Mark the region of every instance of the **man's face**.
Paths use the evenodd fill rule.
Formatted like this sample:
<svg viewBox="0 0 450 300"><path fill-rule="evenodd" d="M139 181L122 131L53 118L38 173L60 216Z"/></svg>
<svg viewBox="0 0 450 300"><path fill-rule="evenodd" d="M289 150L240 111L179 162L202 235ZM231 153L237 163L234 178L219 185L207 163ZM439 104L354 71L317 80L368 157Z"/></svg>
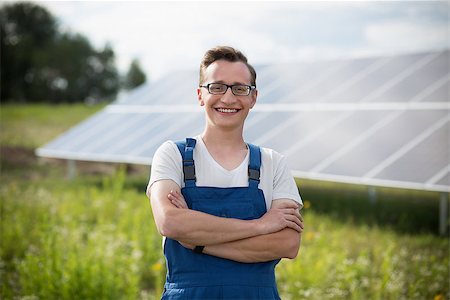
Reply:
<svg viewBox="0 0 450 300"><path fill-rule="evenodd" d="M220 95L214 95L209 93L207 88L201 88L197 89L199 104L205 107L209 127L210 126L219 127L225 129L229 129L242 128L249 111L255 104L257 96L257 90L252 90L248 96L237 96L232 93L231 88L228 88L224 94ZM207 67L204 73L204 81L201 85L206 85L212 83L221 83L229 85L250 85L251 76L250 72L245 64L241 62L230 62L223 60L218 60Z"/></svg>

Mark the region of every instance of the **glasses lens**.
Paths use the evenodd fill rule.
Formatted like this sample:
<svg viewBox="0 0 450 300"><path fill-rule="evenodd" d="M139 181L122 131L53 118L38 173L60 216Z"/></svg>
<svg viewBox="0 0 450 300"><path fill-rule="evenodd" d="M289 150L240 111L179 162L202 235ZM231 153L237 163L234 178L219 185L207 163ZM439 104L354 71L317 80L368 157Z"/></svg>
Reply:
<svg viewBox="0 0 450 300"><path fill-rule="evenodd" d="M236 85L232 87L232 90L233 94L238 95L245 96L249 94L250 87L245 85Z"/></svg>
<svg viewBox="0 0 450 300"><path fill-rule="evenodd" d="M212 94L222 94L226 92L227 88L227 86L223 84L213 83L214 84L209 84L209 92Z"/></svg>

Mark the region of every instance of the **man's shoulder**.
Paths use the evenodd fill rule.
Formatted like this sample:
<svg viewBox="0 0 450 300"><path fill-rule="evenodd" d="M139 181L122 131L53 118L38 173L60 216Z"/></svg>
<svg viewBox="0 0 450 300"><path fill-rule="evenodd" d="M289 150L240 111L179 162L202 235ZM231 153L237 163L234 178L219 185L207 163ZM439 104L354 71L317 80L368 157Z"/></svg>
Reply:
<svg viewBox="0 0 450 300"><path fill-rule="evenodd" d="M158 148L155 153L155 157L164 156L172 156L176 155L177 152L179 152L177 147L174 141L170 140L167 140L161 144Z"/></svg>
<svg viewBox="0 0 450 300"><path fill-rule="evenodd" d="M163 150L163 151L171 149L173 149L175 145L176 146L174 141L170 140L167 140L161 144L158 149L159 150Z"/></svg>
<svg viewBox="0 0 450 300"><path fill-rule="evenodd" d="M271 148L270 148L259 146L261 153L262 157L273 161L276 162L278 162L284 158L284 155L283 155L277 151Z"/></svg>
<svg viewBox="0 0 450 300"><path fill-rule="evenodd" d="M186 141L186 137L185 139L171 140L167 140L161 144L157 150L156 149L155 155L175 156L178 158L182 156L181 155L180 149L178 145L179 144L185 145ZM196 139L198 145L198 143L201 138L200 135L199 135L192 137L192 139ZM197 150L200 147L196 147Z"/></svg>
<svg viewBox="0 0 450 300"><path fill-rule="evenodd" d="M284 160L284 156L282 154L275 150L271 148L260 146L259 146L261 153L261 159L263 167L267 170L268 169L277 170L282 164Z"/></svg>

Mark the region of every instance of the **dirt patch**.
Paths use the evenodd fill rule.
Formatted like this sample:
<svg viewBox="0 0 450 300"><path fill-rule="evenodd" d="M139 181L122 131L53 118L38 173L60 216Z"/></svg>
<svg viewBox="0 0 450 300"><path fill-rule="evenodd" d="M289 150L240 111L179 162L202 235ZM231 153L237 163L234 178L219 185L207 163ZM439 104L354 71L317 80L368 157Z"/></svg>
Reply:
<svg viewBox="0 0 450 300"><path fill-rule="evenodd" d="M0 146L0 161L1 165L16 166L29 166L34 164L38 161L32 149L22 147L6 146Z"/></svg>

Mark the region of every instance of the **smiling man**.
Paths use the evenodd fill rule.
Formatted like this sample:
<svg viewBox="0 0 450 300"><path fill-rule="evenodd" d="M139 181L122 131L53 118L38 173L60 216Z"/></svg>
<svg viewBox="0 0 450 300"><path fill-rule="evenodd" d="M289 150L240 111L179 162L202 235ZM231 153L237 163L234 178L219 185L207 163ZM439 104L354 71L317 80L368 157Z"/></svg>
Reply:
<svg viewBox="0 0 450 300"><path fill-rule="evenodd" d="M200 65L200 82L197 92L199 105L204 108L206 119L204 131L198 136L177 142L168 141L159 147L153 158L150 181L147 190L157 228L164 237L164 253L167 265L167 275L162 299L279 299L275 277L275 267L281 258L296 258L300 245L303 219L299 212L302 202L294 180L282 155L270 149L262 148L245 142L243 136L244 121L257 100L256 73L243 54L233 48L222 46L207 50Z"/></svg>

